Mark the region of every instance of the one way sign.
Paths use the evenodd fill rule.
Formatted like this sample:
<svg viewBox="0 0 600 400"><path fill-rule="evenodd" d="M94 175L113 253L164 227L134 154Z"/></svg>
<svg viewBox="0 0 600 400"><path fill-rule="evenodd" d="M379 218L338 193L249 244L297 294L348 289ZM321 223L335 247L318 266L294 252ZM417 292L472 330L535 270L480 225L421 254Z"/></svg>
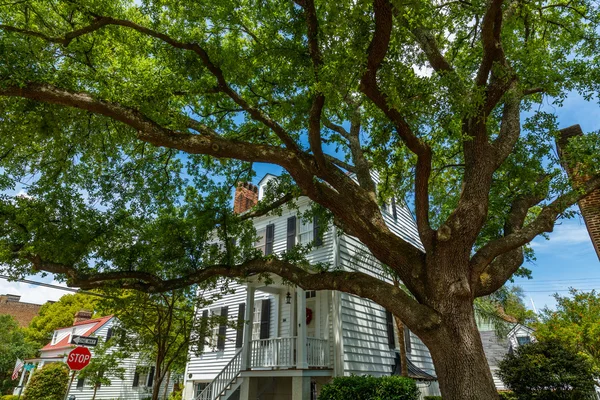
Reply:
<svg viewBox="0 0 600 400"><path fill-rule="evenodd" d="M75 344L81 346L87 346L92 347L96 346L98 342L98 338L96 337L88 337L77 335L72 335L70 344Z"/></svg>

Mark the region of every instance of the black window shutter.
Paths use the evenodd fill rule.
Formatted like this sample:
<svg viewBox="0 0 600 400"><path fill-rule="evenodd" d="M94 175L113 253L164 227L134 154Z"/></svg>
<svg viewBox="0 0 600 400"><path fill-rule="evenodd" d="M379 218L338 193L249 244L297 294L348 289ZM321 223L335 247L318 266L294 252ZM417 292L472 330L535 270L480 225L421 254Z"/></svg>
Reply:
<svg viewBox="0 0 600 400"><path fill-rule="evenodd" d="M217 349L220 350L224 350L225 346L225 340L227 324L226 321L222 321L219 327L217 343ZM221 317L227 318L228 314L228 307L222 307L221 310Z"/></svg>
<svg viewBox="0 0 600 400"><path fill-rule="evenodd" d="M152 387L154 376L155 371L155 367L153 365L150 369L148 377L147 384L148 387Z"/></svg>
<svg viewBox="0 0 600 400"><path fill-rule="evenodd" d="M84 387L84 383L85 379L81 378L79 378L77 382L76 388L82 388Z"/></svg>
<svg viewBox="0 0 600 400"><path fill-rule="evenodd" d="M110 327L107 332L106 339L106 341L110 340L113 335L113 329L114 328Z"/></svg>
<svg viewBox="0 0 600 400"><path fill-rule="evenodd" d="M208 328L208 310L203 310L202 315L200 323L200 329L198 345L198 350L202 351L204 349L205 341L206 336Z"/></svg>
<svg viewBox="0 0 600 400"><path fill-rule="evenodd" d="M313 231L314 245L316 246L320 246L324 243L322 243L322 238L320 234L320 223L319 219L317 215L316 214L313 218Z"/></svg>
<svg viewBox="0 0 600 400"><path fill-rule="evenodd" d="M410 331L407 326L404 326L404 333L405 349L407 353L410 353L411 352L411 348Z"/></svg>
<svg viewBox="0 0 600 400"><path fill-rule="evenodd" d="M238 307L237 331L236 336L236 348L241 348L243 344L243 335L245 324L245 303L240 303Z"/></svg>
<svg viewBox="0 0 600 400"><path fill-rule="evenodd" d="M292 216L287 219L287 249L288 251L292 250L296 243L296 216Z"/></svg>
<svg viewBox="0 0 600 400"><path fill-rule="evenodd" d="M261 316L260 335L260 339L268 339L270 336L270 299L263 299L261 307Z"/></svg>
<svg viewBox="0 0 600 400"><path fill-rule="evenodd" d="M395 197L392 197L391 201L392 211L393 218L396 222L397 221L397 217L396 202Z"/></svg>
<svg viewBox="0 0 600 400"><path fill-rule="evenodd" d="M393 321L393 317L392 313L386 310L386 322L387 330L388 342L389 348L393 349L396 347L395 344L394 330Z"/></svg>
<svg viewBox="0 0 600 400"><path fill-rule="evenodd" d="M268 224L266 228L266 236L265 251L265 255L269 255L273 253L274 233L274 228L275 228L274 224Z"/></svg>
<svg viewBox="0 0 600 400"><path fill-rule="evenodd" d="M140 375L138 371L136 370L134 374L132 387L138 387L139 385L139 381Z"/></svg>

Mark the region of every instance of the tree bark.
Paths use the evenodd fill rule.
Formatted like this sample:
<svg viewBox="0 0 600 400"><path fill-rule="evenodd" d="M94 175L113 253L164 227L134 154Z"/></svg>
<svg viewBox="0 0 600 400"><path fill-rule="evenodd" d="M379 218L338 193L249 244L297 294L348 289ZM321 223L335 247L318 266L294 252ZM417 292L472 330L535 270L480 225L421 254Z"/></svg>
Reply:
<svg viewBox="0 0 600 400"><path fill-rule="evenodd" d="M443 399L448 400L495 400L499 398L484 351L480 335L476 323L473 308L469 301L462 301L454 301L454 311L451 316L445 316L440 327L429 335L424 335L423 340L429 349L433 360Z"/></svg>

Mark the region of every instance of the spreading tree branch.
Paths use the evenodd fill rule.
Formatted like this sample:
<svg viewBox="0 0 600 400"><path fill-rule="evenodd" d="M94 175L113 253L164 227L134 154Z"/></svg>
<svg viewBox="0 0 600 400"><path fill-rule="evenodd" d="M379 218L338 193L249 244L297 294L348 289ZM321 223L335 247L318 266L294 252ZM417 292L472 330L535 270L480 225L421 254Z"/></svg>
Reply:
<svg viewBox="0 0 600 400"><path fill-rule="evenodd" d="M36 270L66 275L68 286L76 286L87 290L101 287L109 283L116 283L124 289L133 289L149 293L165 292L201 283L216 277L231 278L245 278L254 274L271 273L286 279L307 290L337 290L372 299L400 317L411 329L425 331L435 328L441 322L438 314L430 308L421 304L401 289L372 276L359 272L338 271L326 272L310 272L291 263L273 258L249 260L239 265L211 265L182 277L164 280L156 275L144 272L128 271L103 272L92 274L80 273L73 267L67 265L45 261L38 256L31 256L27 258Z"/></svg>

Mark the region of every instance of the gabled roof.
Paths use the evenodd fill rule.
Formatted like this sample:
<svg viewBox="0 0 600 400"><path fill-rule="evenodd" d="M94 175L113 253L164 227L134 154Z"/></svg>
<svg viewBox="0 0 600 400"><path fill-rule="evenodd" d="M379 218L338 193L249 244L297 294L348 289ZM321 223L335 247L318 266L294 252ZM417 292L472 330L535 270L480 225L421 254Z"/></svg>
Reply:
<svg viewBox="0 0 600 400"><path fill-rule="evenodd" d="M522 329L526 331L530 334L532 334L536 331L534 329L524 325L518 323L513 326L513 328L508 332L507 337L508 337L514 334L520 329Z"/></svg>
<svg viewBox="0 0 600 400"><path fill-rule="evenodd" d="M71 327L67 327L56 329L55 331L74 327L84 325L92 325L83 333L79 336L90 336L103 326L107 322L114 316L112 315L103 317L89 320L79 321L75 323ZM71 335L69 333L68 335L52 346L51 342L42 348L41 351L58 350L56 349L71 348L76 346L71 344L70 343Z"/></svg>

